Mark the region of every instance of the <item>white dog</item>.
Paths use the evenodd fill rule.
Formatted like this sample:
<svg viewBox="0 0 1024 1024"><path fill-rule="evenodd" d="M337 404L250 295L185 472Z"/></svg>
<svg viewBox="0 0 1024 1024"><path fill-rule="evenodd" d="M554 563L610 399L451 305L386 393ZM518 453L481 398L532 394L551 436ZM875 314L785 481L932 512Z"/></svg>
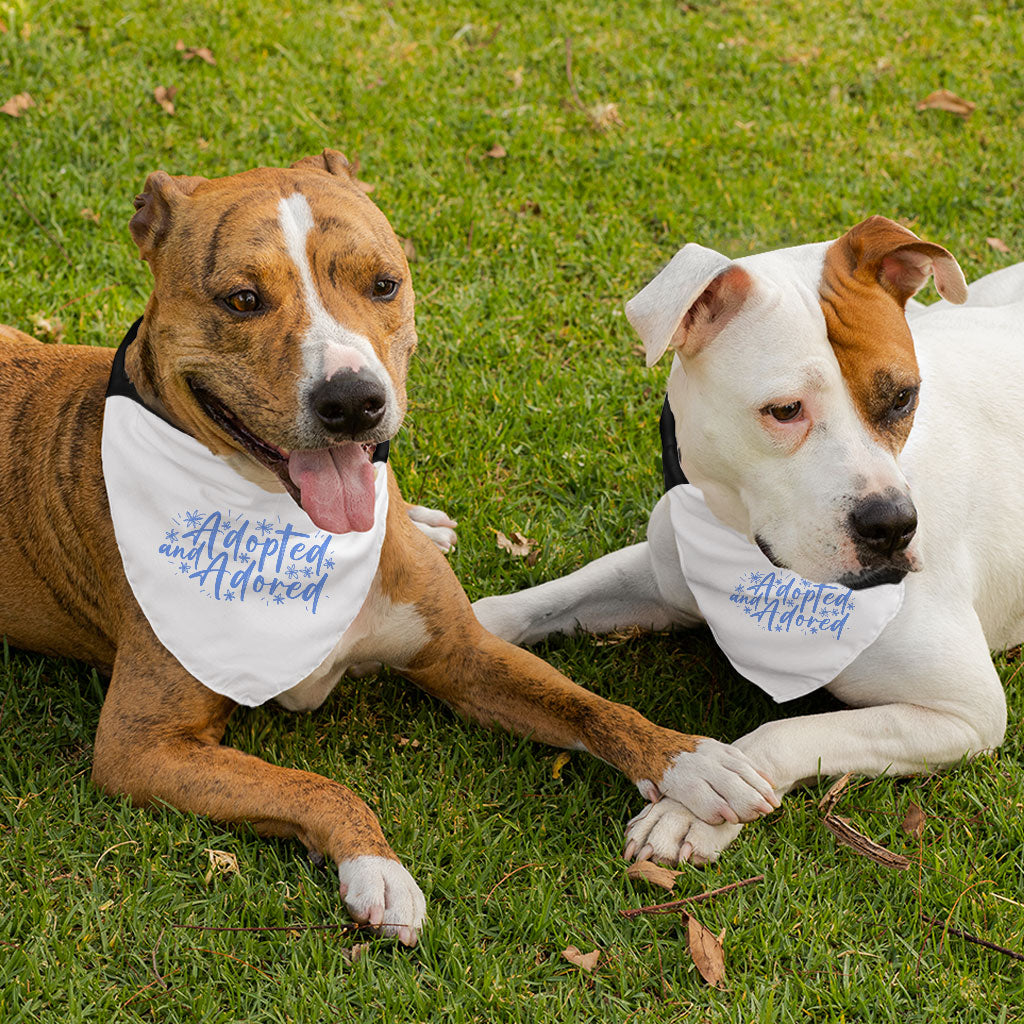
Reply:
<svg viewBox="0 0 1024 1024"><path fill-rule="evenodd" d="M852 771L871 775L918 773L1000 745L1006 725L1006 699L989 653L1024 640L1024 263L988 276L968 288L952 255L883 217L872 217L837 239L732 260L698 245L688 244L625 308L652 365L670 348L675 356L668 385L680 465L693 485L672 487L651 513L647 541L612 553L559 580L523 592L476 602L475 611L486 628L519 644L578 629L599 633L636 625L658 629L707 621L735 666L781 701L824 685L851 709L770 722L735 742L783 794L801 782ZM707 825L679 803L666 799L648 805L627 827L626 857L709 863L738 835L741 825ZM943 300L926 307L909 300L932 274Z"/></svg>

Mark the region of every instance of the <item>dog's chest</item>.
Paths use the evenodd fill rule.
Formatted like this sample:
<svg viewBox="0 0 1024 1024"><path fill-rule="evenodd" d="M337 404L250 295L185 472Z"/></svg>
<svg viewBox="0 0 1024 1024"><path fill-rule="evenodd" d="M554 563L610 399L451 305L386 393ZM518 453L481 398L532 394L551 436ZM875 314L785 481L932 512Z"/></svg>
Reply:
<svg viewBox="0 0 1024 1024"><path fill-rule="evenodd" d="M367 598L356 618L321 665L298 684L278 696L276 701L288 710L299 711L315 710L326 700L347 670L353 670L358 674L384 663L400 669L408 663L430 639L422 616L412 604L392 602L382 591L378 574Z"/></svg>

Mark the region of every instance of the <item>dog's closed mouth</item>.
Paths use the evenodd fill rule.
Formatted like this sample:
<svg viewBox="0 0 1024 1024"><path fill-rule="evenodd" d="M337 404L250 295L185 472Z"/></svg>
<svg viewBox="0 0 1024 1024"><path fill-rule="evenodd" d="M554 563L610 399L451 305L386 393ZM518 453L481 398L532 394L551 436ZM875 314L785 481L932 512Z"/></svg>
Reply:
<svg viewBox="0 0 1024 1024"><path fill-rule="evenodd" d="M353 442L322 449L286 451L255 435L217 398L199 384L190 380L188 386L207 417L238 444L241 449L258 463L275 474L290 495L319 527L333 533L370 530L373 525L375 509L375 473L370 460L376 444Z"/></svg>
<svg viewBox="0 0 1024 1024"><path fill-rule="evenodd" d="M882 585L894 585L900 583L911 570L907 567L875 567L855 573L849 573L837 580L840 584L851 590L858 590L867 589Z"/></svg>

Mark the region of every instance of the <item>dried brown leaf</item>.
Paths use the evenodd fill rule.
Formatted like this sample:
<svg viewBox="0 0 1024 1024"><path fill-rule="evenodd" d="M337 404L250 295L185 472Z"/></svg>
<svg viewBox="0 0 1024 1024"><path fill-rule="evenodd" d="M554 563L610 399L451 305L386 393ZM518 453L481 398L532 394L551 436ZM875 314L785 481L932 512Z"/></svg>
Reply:
<svg viewBox="0 0 1024 1024"><path fill-rule="evenodd" d="M82 208L80 211L80 215L85 219L89 220L96 224L100 224L100 214L90 208Z"/></svg>
<svg viewBox="0 0 1024 1024"><path fill-rule="evenodd" d="M166 87L161 85L154 88L153 93L154 98L164 111L172 116L175 112L175 107L173 101L178 91L176 86Z"/></svg>
<svg viewBox="0 0 1024 1024"><path fill-rule="evenodd" d="M356 944L350 947L342 947L340 951L343 960L351 964L356 963L366 952L370 946L370 942Z"/></svg>
<svg viewBox="0 0 1024 1024"><path fill-rule="evenodd" d="M813 47L806 51L802 51L792 52L781 58L781 62L785 64L792 65L806 66L821 55L821 49L818 47Z"/></svg>
<svg viewBox="0 0 1024 1024"><path fill-rule="evenodd" d="M915 803L911 801L901 826L904 832L918 839L922 836L926 819L926 816L921 807Z"/></svg>
<svg viewBox="0 0 1024 1024"><path fill-rule="evenodd" d="M711 988L725 989L724 950L722 943L725 932L718 936L704 926L692 915L684 911L683 916L687 924L689 952L698 971Z"/></svg>
<svg viewBox="0 0 1024 1024"><path fill-rule="evenodd" d="M490 158L495 159L503 159L508 155L506 149L499 143L495 143L490 149L486 151L485 155Z"/></svg>
<svg viewBox="0 0 1024 1024"><path fill-rule="evenodd" d="M887 849L869 838L855 828L849 820L829 813L823 819L824 824L840 842L849 847L856 853L884 866L899 870L907 870L911 862L906 858Z"/></svg>
<svg viewBox="0 0 1024 1024"><path fill-rule="evenodd" d="M624 125L616 104L612 103L596 104L587 110L587 115L593 127L599 131L607 131L614 127L619 127Z"/></svg>
<svg viewBox="0 0 1024 1024"><path fill-rule="evenodd" d="M30 109L36 105L29 92L24 92L15 95L0 106L0 112L16 118L21 116L24 111Z"/></svg>
<svg viewBox="0 0 1024 1024"><path fill-rule="evenodd" d="M987 237L986 240L987 244L996 251L1001 253L1008 254L1011 250L1003 240L997 237Z"/></svg>
<svg viewBox="0 0 1024 1024"><path fill-rule="evenodd" d="M564 959L590 973L595 969L600 957L600 950L596 949L590 953L584 954L576 947L571 945L561 952Z"/></svg>
<svg viewBox="0 0 1024 1024"><path fill-rule="evenodd" d="M916 105L916 110L936 109L946 111L960 116L965 119L969 118L976 108L976 104L959 96L947 89L940 89L931 93Z"/></svg>
<svg viewBox="0 0 1024 1024"><path fill-rule="evenodd" d="M682 872L670 869L649 860L643 860L630 865L627 869L627 877L635 881L645 881L671 891L674 887L676 877Z"/></svg>
<svg viewBox="0 0 1024 1024"><path fill-rule="evenodd" d="M400 242L408 262L416 262L418 258L417 252L414 244L411 238L400 238Z"/></svg>
<svg viewBox="0 0 1024 1024"><path fill-rule="evenodd" d="M517 212L522 215L527 215L540 216L542 211L541 205L537 202L532 200L527 200L521 204Z"/></svg>
<svg viewBox="0 0 1024 1024"><path fill-rule="evenodd" d="M205 883L209 885L215 875L228 876L240 874L240 871L236 855L228 851L210 849L206 849L209 859L209 868L204 878Z"/></svg>
<svg viewBox="0 0 1024 1024"><path fill-rule="evenodd" d="M49 343L59 344L63 341L65 333L65 327L62 321L55 317L48 317L41 313L31 315L30 319L41 341Z"/></svg>
<svg viewBox="0 0 1024 1024"><path fill-rule="evenodd" d="M175 48L180 51L184 61L189 61L197 57L212 66L216 66L216 61L211 50L206 47L186 47L180 38L175 44Z"/></svg>
<svg viewBox="0 0 1024 1024"><path fill-rule="evenodd" d="M510 539L501 531L496 531L496 541L497 547L519 557L525 557L533 553L537 545L537 541L526 537L517 531L513 531Z"/></svg>

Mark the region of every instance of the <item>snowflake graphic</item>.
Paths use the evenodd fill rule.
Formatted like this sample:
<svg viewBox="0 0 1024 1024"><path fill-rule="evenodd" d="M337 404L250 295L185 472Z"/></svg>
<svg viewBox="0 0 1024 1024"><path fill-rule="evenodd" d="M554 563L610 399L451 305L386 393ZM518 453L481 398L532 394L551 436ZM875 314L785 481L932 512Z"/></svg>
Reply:
<svg viewBox="0 0 1024 1024"><path fill-rule="evenodd" d="M783 628L781 624L776 626L775 627L775 631L779 632L783 631Z"/></svg>
<svg viewBox="0 0 1024 1024"><path fill-rule="evenodd" d="M760 574L752 572L749 578L750 582L750 586L755 587L761 583L762 577Z"/></svg>
<svg viewBox="0 0 1024 1024"><path fill-rule="evenodd" d="M294 579L298 578L299 574L298 570L295 566L291 566L287 571L286 575L290 578Z"/></svg>
<svg viewBox="0 0 1024 1024"><path fill-rule="evenodd" d="M280 595L275 595L274 600L275 604L284 604L284 597Z"/></svg>
<svg viewBox="0 0 1024 1024"><path fill-rule="evenodd" d="M327 558L324 563L325 567L329 570L333 570L335 563L332 558Z"/></svg>
<svg viewBox="0 0 1024 1024"><path fill-rule="evenodd" d="M249 555L245 552L241 552L238 557L238 560L243 563L247 563L251 560Z"/></svg>
<svg viewBox="0 0 1024 1024"><path fill-rule="evenodd" d="M189 513L186 513L184 518L187 526L194 528L200 525L203 517L199 510L195 510Z"/></svg>
<svg viewBox="0 0 1024 1024"><path fill-rule="evenodd" d="M234 596L233 592L228 591L224 596L224 600L229 601L234 601Z"/></svg>
<svg viewBox="0 0 1024 1024"><path fill-rule="evenodd" d="M178 535L177 531L172 529L172 530L165 532L165 539L170 542L174 542L178 540Z"/></svg>
<svg viewBox="0 0 1024 1024"><path fill-rule="evenodd" d="M810 635L815 635L818 633L818 629L814 627L811 627L808 631Z"/></svg>
<svg viewBox="0 0 1024 1024"><path fill-rule="evenodd" d="M264 534L272 532L274 525L265 519L256 524L256 528Z"/></svg>
<svg viewBox="0 0 1024 1024"><path fill-rule="evenodd" d="M313 571L311 567L306 566L302 571L304 577L308 578L313 575Z"/></svg>
<svg viewBox="0 0 1024 1024"><path fill-rule="evenodd" d="M187 562L181 562L179 566L179 571L181 574L185 574L189 572L190 567Z"/></svg>

